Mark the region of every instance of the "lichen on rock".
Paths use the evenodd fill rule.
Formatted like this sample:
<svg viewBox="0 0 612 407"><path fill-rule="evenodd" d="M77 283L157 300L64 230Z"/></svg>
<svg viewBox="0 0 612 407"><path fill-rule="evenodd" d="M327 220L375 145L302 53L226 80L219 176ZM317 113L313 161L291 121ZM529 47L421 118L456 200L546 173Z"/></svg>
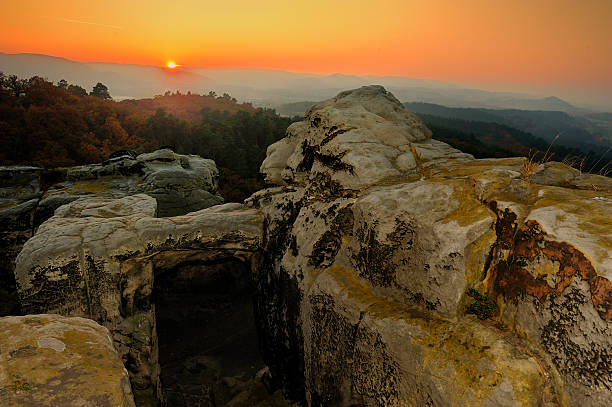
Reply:
<svg viewBox="0 0 612 407"><path fill-rule="evenodd" d="M57 315L42 314L0 318L0 404L8 406L82 406L86 405L104 407L134 407L135 405L127 372L114 348L108 330L89 319L64 317Z"/></svg>
<svg viewBox="0 0 612 407"><path fill-rule="evenodd" d="M265 214L268 226L267 250L278 253L265 268L298 282L298 294L291 290L274 301L300 301L299 316L303 346L292 347L292 358L304 361L306 401L313 405L408 405L535 406L545 403L556 405L601 406L612 397L609 353L612 337L609 315L610 304L612 192L607 178L583 174L557 163L542 164L528 182L519 178L524 159L475 159L431 138L428 130L381 87L366 87L346 92L310 108L304 120L289 127L286 138L271 146L261 169L269 183L283 186L258 193L249 202ZM494 302L485 322L468 313L472 291L482 293ZM291 374L289 368L278 365L275 375ZM262 335L273 342L278 326ZM299 208L288 219L282 208Z"/></svg>
<svg viewBox="0 0 612 407"><path fill-rule="evenodd" d="M156 388L155 308L151 292L158 272L189 262L208 261L216 264L230 258L248 263L256 289L254 309L262 355L271 373L270 386L300 405L471 406L603 406L612 398L612 375L610 356L612 345L612 185L606 177L582 174L558 162L539 165L529 180L520 178L524 158L478 160L432 138L428 129L381 86L370 86L346 92L310 108L303 121L289 126L287 137L270 146L261 170L272 185L249 198L244 205L224 204L179 217L154 217L159 200L146 195L84 198L59 208L26 244L17 261L17 279L24 308L30 311L50 311L93 318L109 328L121 356L128 365L135 391ZM162 168L177 157L166 151L140 158ZM488 313L477 316L469 311L476 291L490 306ZM161 186L171 173L150 177Z"/></svg>

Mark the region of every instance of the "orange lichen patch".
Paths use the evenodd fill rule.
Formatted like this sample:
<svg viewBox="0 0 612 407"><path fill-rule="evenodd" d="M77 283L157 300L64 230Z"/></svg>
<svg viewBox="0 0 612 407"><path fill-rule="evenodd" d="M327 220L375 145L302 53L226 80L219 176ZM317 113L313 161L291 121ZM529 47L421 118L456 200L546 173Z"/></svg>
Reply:
<svg viewBox="0 0 612 407"><path fill-rule="evenodd" d="M581 251L568 243L548 240L547 235L541 228L537 221L530 220L518 230L507 260L502 260L493 267L489 278L493 283L492 289L510 299L514 298L521 293L525 293L544 301L549 294L561 295L577 276L589 284L593 304L600 316L605 320L612 320L612 282L597 274L592 264ZM550 276L550 261L559 267L552 282ZM546 268L539 271L535 268Z"/></svg>
<svg viewBox="0 0 612 407"><path fill-rule="evenodd" d="M601 276L596 276L589 281L593 304L604 320L612 320L612 282Z"/></svg>

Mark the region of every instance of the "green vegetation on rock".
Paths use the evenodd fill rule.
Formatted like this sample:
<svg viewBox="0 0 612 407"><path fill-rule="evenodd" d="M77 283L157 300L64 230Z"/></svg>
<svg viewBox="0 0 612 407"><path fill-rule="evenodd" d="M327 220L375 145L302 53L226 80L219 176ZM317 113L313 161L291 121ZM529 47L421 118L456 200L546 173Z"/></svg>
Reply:
<svg viewBox="0 0 612 407"><path fill-rule="evenodd" d="M479 319L484 320L489 318L493 316L497 312L497 308L496 304L491 301L487 296L480 293L473 288L469 288L466 294L471 297L473 301L468 307L466 311L467 314L472 314L476 315Z"/></svg>

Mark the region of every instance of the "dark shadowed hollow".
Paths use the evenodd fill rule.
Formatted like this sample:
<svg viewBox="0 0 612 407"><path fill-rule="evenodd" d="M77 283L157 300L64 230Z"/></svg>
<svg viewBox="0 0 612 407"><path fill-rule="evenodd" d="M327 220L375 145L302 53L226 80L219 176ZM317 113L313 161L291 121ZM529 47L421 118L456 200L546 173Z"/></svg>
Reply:
<svg viewBox="0 0 612 407"><path fill-rule="evenodd" d="M201 261L185 262L168 269L156 270L155 301L162 387L167 406L172 407L222 406L232 398L231 385L237 381L248 381L264 366L259 351L253 311L253 296L254 288L250 274L249 264L235 259L225 259L219 262L205 262Z"/></svg>

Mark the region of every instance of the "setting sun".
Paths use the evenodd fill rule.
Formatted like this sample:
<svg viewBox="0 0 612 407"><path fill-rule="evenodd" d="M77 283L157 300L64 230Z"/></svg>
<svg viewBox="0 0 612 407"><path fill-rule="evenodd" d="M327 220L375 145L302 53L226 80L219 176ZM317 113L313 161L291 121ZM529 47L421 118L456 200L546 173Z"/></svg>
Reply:
<svg viewBox="0 0 612 407"><path fill-rule="evenodd" d="M167 67L172 69L177 67L178 65L174 63L176 62L171 61L167 63Z"/></svg>

